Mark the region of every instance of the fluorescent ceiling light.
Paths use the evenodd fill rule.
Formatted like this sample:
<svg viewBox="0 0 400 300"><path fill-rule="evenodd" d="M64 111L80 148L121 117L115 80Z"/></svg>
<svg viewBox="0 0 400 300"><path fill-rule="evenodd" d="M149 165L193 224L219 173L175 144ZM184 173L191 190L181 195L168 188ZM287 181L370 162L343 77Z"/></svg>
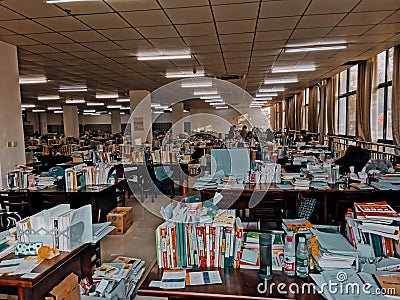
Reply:
<svg viewBox="0 0 400 300"><path fill-rule="evenodd" d="M218 90L216 89L212 89L214 90L195 90L193 93L194 96L209 95L216 95L218 94Z"/></svg>
<svg viewBox="0 0 400 300"><path fill-rule="evenodd" d="M20 78L19 79L19 84L34 84L43 83L47 83L47 81L48 81L46 77L22 77Z"/></svg>
<svg viewBox="0 0 400 300"><path fill-rule="evenodd" d="M47 110L41 109L33 109L32 112L37 113L44 112Z"/></svg>
<svg viewBox="0 0 400 300"><path fill-rule="evenodd" d="M260 93L278 92L282 92L286 90L285 89L284 87L277 87L275 88L261 88L257 91Z"/></svg>
<svg viewBox="0 0 400 300"><path fill-rule="evenodd" d="M259 97L273 97L278 96L278 93L257 93L256 95L257 99Z"/></svg>
<svg viewBox="0 0 400 300"><path fill-rule="evenodd" d="M347 45L335 45L333 46L322 46L308 47L304 47L294 48L288 47L284 48L284 52L289 53L305 52L314 51L319 51L338 50L347 48Z"/></svg>
<svg viewBox="0 0 400 300"><path fill-rule="evenodd" d="M112 109L119 109L123 106L119 105L107 105L107 108Z"/></svg>
<svg viewBox="0 0 400 300"><path fill-rule="evenodd" d="M76 104L85 103L85 100L83 99L73 99L71 100L66 100L66 104Z"/></svg>
<svg viewBox="0 0 400 300"><path fill-rule="evenodd" d="M189 113L189 111L185 109L182 111L185 113Z"/></svg>
<svg viewBox="0 0 400 300"><path fill-rule="evenodd" d="M60 98L60 96L58 95L50 95L48 96L38 96L38 98L36 99L41 100L59 100Z"/></svg>
<svg viewBox="0 0 400 300"><path fill-rule="evenodd" d="M209 81L204 80L201 80L197 81L192 81L182 82L181 85L182 88L193 88L208 87L212 87L212 83L210 79Z"/></svg>
<svg viewBox="0 0 400 300"><path fill-rule="evenodd" d="M21 108L22 112L23 111L27 110L25 108Z"/></svg>
<svg viewBox="0 0 400 300"><path fill-rule="evenodd" d="M219 95L209 95L205 96L200 96L200 99L204 100L211 99L221 99L221 96Z"/></svg>
<svg viewBox="0 0 400 300"><path fill-rule="evenodd" d="M62 110L62 107L47 107L47 110Z"/></svg>
<svg viewBox="0 0 400 300"><path fill-rule="evenodd" d="M165 77L168 78L182 78L199 77L204 77L205 75L204 71L198 71L197 73L189 72L170 72L165 74Z"/></svg>
<svg viewBox="0 0 400 300"><path fill-rule="evenodd" d="M218 109L227 109L230 107L226 106L218 106L214 108Z"/></svg>
<svg viewBox="0 0 400 300"><path fill-rule="evenodd" d="M88 91L88 88L85 86L72 86L68 87L67 86L63 87L60 87L58 91L61 92L83 92Z"/></svg>
<svg viewBox="0 0 400 300"><path fill-rule="evenodd" d="M64 112L61 110L59 111L54 111L55 114L62 114Z"/></svg>
<svg viewBox="0 0 400 300"><path fill-rule="evenodd" d="M94 113L97 111L93 109L94 110L83 110L84 113Z"/></svg>
<svg viewBox="0 0 400 300"><path fill-rule="evenodd" d="M205 100L205 103L212 103L221 102L225 101L221 98L219 99L209 99Z"/></svg>
<svg viewBox="0 0 400 300"><path fill-rule="evenodd" d="M35 104L23 104L22 103L21 108L34 108L35 106Z"/></svg>
<svg viewBox="0 0 400 300"><path fill-rule="evenodd" d="M269 102L268 100L264 100L260 101L252 101L251 104L265 104Z"/></svg>
<svg viewBox="0 0 400 300"><path fill-rule="evenodd" d="M125 115L125 112L120 112L120 115Z"/></svg>
<svg viewBox="0 0 400 300"><path fill-rule="evenodd" d="M116 102L121 103L130 102L130 98L119 98L121 99L117 99Z"/></svg>
<svg viewBox="0 0 400 300"><path fill-rule="evenodd" d="M298 81L298 79L296 78L289 78L285 79L266 79L264 80L264 84L275 84L292 83L297 83Z"/></svg>
<svg viewBox="0 0 400 300"><path fill-rule="evenodd" d="M130 110L130 107L121 107L120 110Z"/></svg>
<svg viewBox="0 0 400 300"><path fill-rule="evenodd" d="M155 108L153 107L157 107L161 106L161 104L153 103L152 102L151 107Z"/></svg>
<svg viewBox="0 0 400 300"><path fill-rule="evenodd" d="M165 110L164 109L168 108L168 106L164 106L159 105L159 106L153 108L158 110L159 109Z"/></svg>
<svg viewBox="0 0 400 300"><path fill-rule="evenodd" d="M118 93L114 94L96 94L96 98L99 99L114 99L119 97Z"/></svg>
<svg viewBox="0 0 400 300"><path fill-rule="evenodd" d="M216 106L221 106L222 105L223 106L227 104L225 102L221 102L219 103L209 103L210 105L215 107Z"/></svg>
<svg viewBox="0 0 400 300"><path fill-rule="evenodd" d="M50 4L66 3L71 2L83 2L96 1L100 1L98 0L45 0L45 3Z"/></svg>
<svg viewBox="0 0 400 300"><path fill-rule="evenodd" d="M103 106L106 105L102 102L87 102L86 105L89 106Z"/></svg>
<svg viewBox="0 0 400 300"><path fill-rule="evenodd" d="M189 59L191 58L191 54L184 54L182 55L166 55L148 56L139 56L138 55L137 60L142 61L161 60L165 60L184 59Z"/></svg>
<svg viewBox="0 0 400 300"><path fill-rule="evenodd" d="M288 68L278 67L272 68L271 72L274 73L280 73L297 72L302 72L315 71L315 67L313 66L308 66L306 67L296 67Z"/></svg>
<svg viewBox="0 0 400 300"><path fill-rule="evenodd" d="M253 98L253 101L260 101L271 100L274 98L270 97L261 97L259 98Z"/></svg>

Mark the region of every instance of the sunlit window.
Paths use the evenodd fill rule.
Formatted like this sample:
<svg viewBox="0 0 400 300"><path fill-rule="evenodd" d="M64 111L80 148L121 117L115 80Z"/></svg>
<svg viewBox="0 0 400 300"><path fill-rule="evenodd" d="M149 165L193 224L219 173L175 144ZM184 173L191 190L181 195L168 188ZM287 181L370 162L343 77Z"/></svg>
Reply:
<svg viewBox="0 0 400 300"><path fill-rule="evenodd" d="M337 126L338 134L352 137L356 135L356 99L357 87L358 69L358 65L355 65L339 74L338 89L339 93L337 109Z"/></svg>

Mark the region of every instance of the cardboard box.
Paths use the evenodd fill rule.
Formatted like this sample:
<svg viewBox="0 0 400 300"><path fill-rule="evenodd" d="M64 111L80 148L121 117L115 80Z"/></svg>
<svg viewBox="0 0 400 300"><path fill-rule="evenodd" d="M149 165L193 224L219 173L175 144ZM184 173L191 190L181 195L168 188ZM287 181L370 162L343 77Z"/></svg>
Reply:
<svg viewBox="0 0 400 300"><path fill-rule="evenodd" d="M79 284L78 280L78 276L73 273L71 273L59 284L53 288L50 292L52 296L44 298L47 300L72 300L81 299Z"/></svg>
<svg viewBox="0 0 400 300"><path fill-rule="evenodd" d="M112 226L113 226L117 227L112 231L111 230L110 234L119 235L121 235L125 233L130 226L131 226L133 222L132 215L132 207L116 207L116 208L112 210L108 215L107 213L107 221L110 221Z"/></svg>

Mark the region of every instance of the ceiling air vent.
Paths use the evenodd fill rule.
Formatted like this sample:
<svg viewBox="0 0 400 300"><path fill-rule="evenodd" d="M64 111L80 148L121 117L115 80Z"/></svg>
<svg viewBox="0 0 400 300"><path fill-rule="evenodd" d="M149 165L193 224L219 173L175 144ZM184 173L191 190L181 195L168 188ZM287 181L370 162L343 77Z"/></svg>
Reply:
<svg viewBox="0 0 400 300"><path fill-rule="evenodd" d="M218 79L225 80L233 80L244 79L246 76L243 74L222 74L214 76Z"/></svg>

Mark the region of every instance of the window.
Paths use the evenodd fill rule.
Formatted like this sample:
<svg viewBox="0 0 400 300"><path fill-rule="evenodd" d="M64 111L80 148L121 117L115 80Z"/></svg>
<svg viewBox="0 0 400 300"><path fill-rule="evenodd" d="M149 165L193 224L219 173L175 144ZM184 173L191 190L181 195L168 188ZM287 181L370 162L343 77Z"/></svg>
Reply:
<svg viewBox="0 0 400 300"><path fill-rule="evenodd" d="M373 137L380 142L391 142L393 138L392 135L392 128L391 119L392 111L391 107L392 97L392 83L393 61L393 48L392 48L377 55L377 64L376 81L377 85L375 88L377 89L372 105L374 109L371 114L371 122L373 125Z"/></svg>
<svg viewBox="0 0 400 300"><path fill-rule="evenodd" d="M353 138L356 134L356 99L357 87L358 69L358 65L355 65L339 74L338 86L339 96L338 94L337 117L337 131L339 135L353 136Z"/></svg>
<svg viewBox="0 0 400 300"><path fill-rule="evenodd" d="M302 125L304 130L308 130L308 116L309 98L309 88L308 88L302 92L304 93L303 101L302 106L303 104L302 113Z"/></svg>

